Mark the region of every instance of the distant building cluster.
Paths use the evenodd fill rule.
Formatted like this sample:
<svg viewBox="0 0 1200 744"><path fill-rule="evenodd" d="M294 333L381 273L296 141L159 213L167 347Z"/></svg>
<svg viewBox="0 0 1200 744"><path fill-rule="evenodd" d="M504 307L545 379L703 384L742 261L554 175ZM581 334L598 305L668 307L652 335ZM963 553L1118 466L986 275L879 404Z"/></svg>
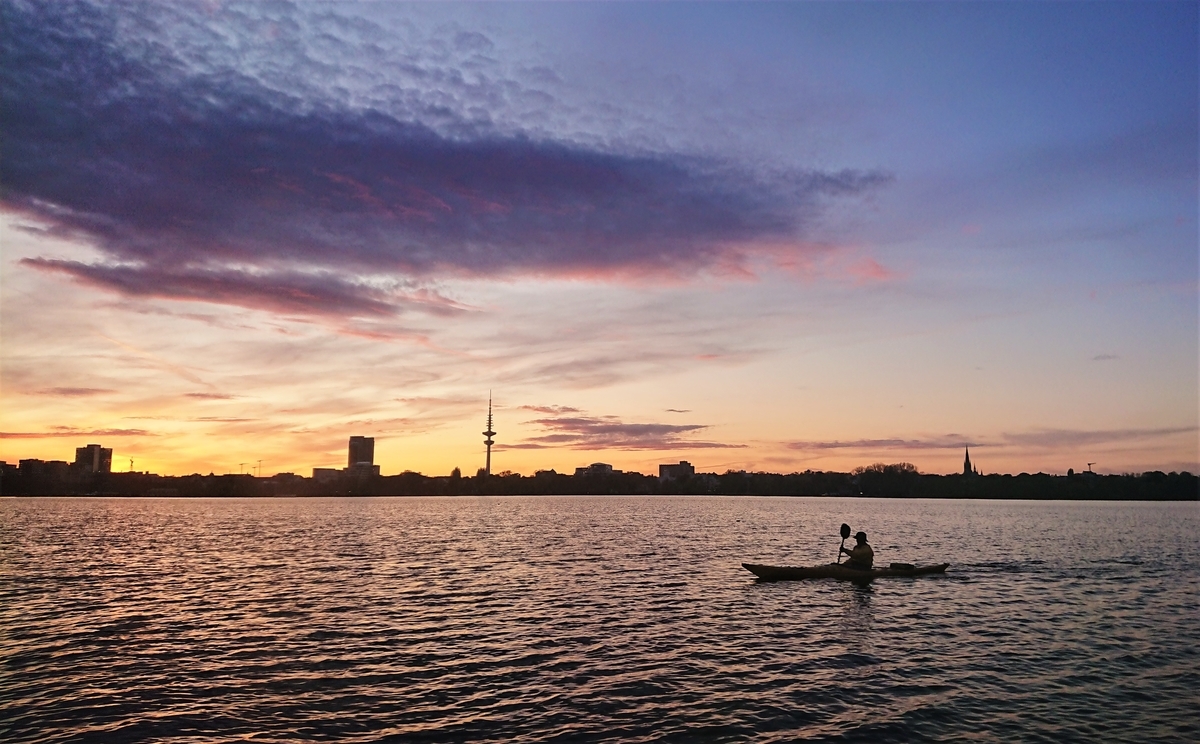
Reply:
<svg viewBox="0 0 1200 744"><path fill-rule="evenodd" d="M33 477L63 480L87 475L112 472L112 450L95 443L76 448L75 461L69 464L63 461L21 460L17 469L0 462L0 469L13 475L20 474ZM375 437L349 436L345 469L318 467L312 469L312 480L318 483L333 485L349 482L358 482L381 477L380 466L374 463ZM664 483L685 483L697 476L695 469L687 460L674 464L659 465L658 480ZM495 436L492 400L489 393L486 429L483 433L486 450L485 465L480 471L483 476L491 477L491 452ZM598 478L624 475L623 471L615 469L611 464L598 462L575 468L575 477ZM539 476L558 475L553 470L537 472ZM297 477L289 473L280 473L277 477Z"/></svg>
<svg viewBox="0 0 1200 744"><path fill-rule="evenodd" d="M880 498L1064 499L1087 500L1199 500L1200 479L1188 472L1101 475L1088 470L1079 474L1070 469L1065 476L1022 473L1018 475L983 475L965 453L962 472L944 476L920 473L911 463L875 464L846 473L811 471L785 474L727 470L724 474L700 473L687 461L659 465L658 476L617 470L609 463L597 462L576 468L573 475L543 469L528 477L506 471L492 476L482 467L474 478L463 477L457 468L447 476L427 476L411 471L383 477L374 461L374 437L350 437L345 468L314 468L312 479L282 472L268 478L245 474L163 476L134 470L112 473L112 450L93 443L76 449L74 462L24 459L15 466L0 461L0 494L7 496L68 496L227 497L536 495L697 495L866 496Z"/></svg>
<svg viewBox="0 0 1200 744"><path fill-rule="evenodd" d="M659 481L683 481L695 476L695 469L688 461L681 461L677 464L663 464L659 466Z"/></svg>
<svg viewBox="0 0 1200 744"><path fill-rule="evenodd" d="M1199 479L1190 473L1147 472L1140 475L1099 476L1090 469L1078 475L1069 469L1065 477L1044 474L984 475L971 461L969 450L965 450L962 473L945 476L921 474L911 463L875 464L846 473L811 472L785 474L738 471L699 474L689 461L659 464L657 476L618 470L603 461L575 468L573 476L542 469L529 478L505 471L492 476L491 456L496 434L490 394L483 442L486 448L485 462L474 478L464 478L457 467L449 476L427 476L409 471L385 478L374 461L375 438L366 436L349 436L345 468L313 468L311 479L284 472L267 479L247 474L168 476L133 472L133 459L127 472L112 473L113 450L94 443L76 448L74 462L21 459L16 467L0 461L0 494L44 496L65 495L129 495L159 497L217 497L361 495L422 495L717 494L864 496L888 498L983 498L1181 500L1196 501L1200 496Z"/></svg>
<svg viewBox="0 0 1200 744"><path fill-rule="evenodd" d="M312 477L315 481L325 483L334 482L346 477L361 479L380 476L380 466L374 464L374 437L350 436L348 447L347 467L343 469L327 468L314 468Z"/></svg>
<svg viewBox="0 0 1200 744"><path fill-rule="evenodd" d="M623 473L623 471L615 470L612 465L604 463L593 463L590 465L576 468L573 474L577 477L590 476L609 476Z"/></svg>
<svg viewBox="0 0 1200 744"><path fill-rule="evenodd" d="M93 474L112 472L112 450L95 443L76 448L74 462L23 459L16 468L0 462L0 467L14 475L63 479ZM312 479L319 483L334 484L347 478L361 480L381 476L380 466L374 463L375 438L366 436L350 436L347 449L347 464L345 468L312 468ZM684 482L696 476L695 468L686 460L675 464L663 464L659 466L659 482ZM598 462L575 468L575 477L604 477L622 475L624 472L607 463ZM484 433L488 438L488 455L483 474L490 476L490 447L493 442L492 419L489 400L488 430ZM539 471L538 475L555 475L555 470ZM291 476L290 472L279 475Z"/></svg>
<svg viewBox="0 0 1200 744"><path fill-rule="evenodd" d="M112 449L103 447L98 444L89 444L75 449L75 460L71 463L57 460L25 459L19 460L17 467L13 468L6 463L0 463L0 468L23 476L68 479L85 475L111 472L112 458Z"/></svg>
<svg viewBox="0 0 1200 744"><path fill-rule="evenodd" d="M694 466L687 461L681 461L676 464L660 464L658 478L660 482L683 482L695 477L696 473ZM573 475L577 477L622 475L624 471L614 469L612 465L600 462L576 468Z"/></svg>

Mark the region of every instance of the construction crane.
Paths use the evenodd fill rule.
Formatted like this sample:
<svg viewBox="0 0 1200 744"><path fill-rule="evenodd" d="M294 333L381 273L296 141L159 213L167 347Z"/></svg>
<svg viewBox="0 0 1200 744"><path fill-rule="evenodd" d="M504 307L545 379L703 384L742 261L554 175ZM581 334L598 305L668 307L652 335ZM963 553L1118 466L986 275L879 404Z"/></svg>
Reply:
<svg viewBox="0 0 1200 744"><path fill-rule="evenodd" d="M1092 466L1096 463L1092 462L1088 462L1087 464L1088 472L1092 472Z"/></svg>
<svg viewBox="0 0 1200 744"><path fill-rule="evenodd" d="M244 474L244 466L250 463L243 462L239 464L239 474Z"/></svg>
<svg viewBox="0 0 1200 744"><path fill-rule="evenodd" d="M263 461L260 458L257 462L256 473L256 477L261 477L261 465Z"/></svg>

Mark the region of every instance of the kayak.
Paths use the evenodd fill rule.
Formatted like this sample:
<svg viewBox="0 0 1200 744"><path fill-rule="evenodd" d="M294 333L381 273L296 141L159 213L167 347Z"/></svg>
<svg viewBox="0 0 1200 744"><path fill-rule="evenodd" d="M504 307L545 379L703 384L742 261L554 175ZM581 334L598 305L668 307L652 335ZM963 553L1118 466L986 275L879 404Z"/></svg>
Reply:
<svg viewBox="0 0 1200 744"><path fill-rule="evenodd" d="M919 566L893 563L889 567L864 570L851 568L843 564L830 564L808 567L775 566L758 564L742 563L743 567L764 581L816 579L830 579L859 582L868 582L876 578L895 577L911 577L945 573L949 563Z"/></svg>

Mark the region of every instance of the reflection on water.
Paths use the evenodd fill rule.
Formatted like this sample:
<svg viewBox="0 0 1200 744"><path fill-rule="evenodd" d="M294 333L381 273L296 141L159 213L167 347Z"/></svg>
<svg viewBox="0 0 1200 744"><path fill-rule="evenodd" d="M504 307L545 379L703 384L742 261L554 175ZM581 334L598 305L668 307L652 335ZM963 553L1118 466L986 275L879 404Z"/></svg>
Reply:
<svg viewBox="0 0 1200 744"><path fill-rule="evenodd" d="M1195 741L1200 731L1182 701L1195 701L1200 583L1197 508L1191 504L1047 504L799 499L561 498L250 500L0 499L0 741L253 741L696 740L1020 740ZM952 562L946 576L878 581L865 587L831 581L756 583L740 561L805 565L830 562L843 520L872 534L879 562Z"/></svg>
<svg viewBox="0 0 1200 744"><path fill-rule="evenodd" d="M844 583L839 585L844 597L843 601L844 605L841 616L846 631L853 637L869 642L874 623L874 616L872 608L872 594L874 590L872 584L862 584Z"/></svg>

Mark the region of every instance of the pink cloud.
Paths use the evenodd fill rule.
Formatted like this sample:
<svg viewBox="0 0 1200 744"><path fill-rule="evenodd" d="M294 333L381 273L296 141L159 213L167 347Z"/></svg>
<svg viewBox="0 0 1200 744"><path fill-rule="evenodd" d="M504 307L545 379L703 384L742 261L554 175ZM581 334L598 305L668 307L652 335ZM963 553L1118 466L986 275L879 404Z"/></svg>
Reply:
<svg viewBox="0 0 1200 744"><path fill-rule="evenodd" d="M804 451L849 450L926 450L959 449L967 446L974 447L985 446L975 441L966 439L962 435L951 434L927 439L902 439L898 438L882 439L863 439L843 441L839 440L825 441L795 441L785 444L788 449Z"/></svg>
<svg viewBox="0 0 1200 744"><path fill-rule="evenodd" d="M519 407L519 410L526 410L538 413L548 414L581 413L580 409L568 406L550 405L542 406L524 405Z"/></svg>
<svg viewBox="0 0 1200 744"><path fill-rule="evenodd" d="M875 282L887 282L901 278L898 273L887 268L871 257L866 257L854 263L847 267L846 273L855 279L856 284L863 284Z"/></svg>
<svg viewBox="0 0 1200 744"><path fill-rule="evenodd" d="M93 429L89 430L66 426L56 426L47 431L39 432L0 432L0 439L29 439L52 438L81 437L135 437L158 436L153 433L142 429Z"/></svg>
<svg viewBox="0 0 1200 744"><path fill-rule="evenodd" d="M113 393L117 391L103 388L77 387L55 387L34 391L33 394L66 397L87 397Z"/></svg>

